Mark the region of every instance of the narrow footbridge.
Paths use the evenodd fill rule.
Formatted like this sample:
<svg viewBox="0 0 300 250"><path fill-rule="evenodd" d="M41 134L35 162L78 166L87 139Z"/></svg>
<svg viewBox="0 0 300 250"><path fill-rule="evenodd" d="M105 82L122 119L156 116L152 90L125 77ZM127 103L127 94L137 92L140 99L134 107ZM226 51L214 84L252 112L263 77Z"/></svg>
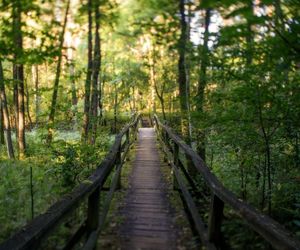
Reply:
<svg viewBox="0 0 300 250"><path fill-rule="evenodd" d="M101 239L100 233L103 229L113 195L115 191L122 188L121 177L123 164L132 145L135 144L136 152L132 164L132 173L129 178L129 186L121 212L124 219L120 226L118 235L121 245L121 249L177 249L176 240L179 233L174 224L173 215L168 196L168 186L161 172L162 165L159 155L161 149L172 169L173 179L173 188L178 191L186 211L187 217L194 231L200 239L201 249L223 249L222 225L224 205L230 207L249 227L263 238L275 249L300 249L300 244L283 226L236 197L233 193L226 189L222 184L210 171L202 159L167 126L160 122L156 116L152 119L147 119L138 115L116 137L115 142L108 154L93 174L73 191L59 200L44 213L35 218L27 225L9 239L0 245L0 250L29 249L48 249L47 244L52 238L69 219L75 217L79 222L77 226L72 226L68 234L58 233L59 236L64 235L64 249L96 249L98 243ZM198 186L195 176L201 176L202 180L210 194L208 218L204 219L200 214L197 202L202 194L196 191ZM81 213L73 213L80 208Z"/></svg>

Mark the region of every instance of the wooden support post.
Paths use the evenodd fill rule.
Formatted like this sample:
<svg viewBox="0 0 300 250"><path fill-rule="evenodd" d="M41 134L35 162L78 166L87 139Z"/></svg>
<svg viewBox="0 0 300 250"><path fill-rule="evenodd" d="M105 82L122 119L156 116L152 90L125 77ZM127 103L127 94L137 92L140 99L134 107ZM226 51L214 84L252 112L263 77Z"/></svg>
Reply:
<svg viewBox="0 0 300 250"><path fill-rule="evenodd" d="M208 229L208 233L209 241L213 242L216 246L221 246L222 244L222 235L221 228L223 216L224 202L218 197L214 194L212 194L210 208L209 222Z"/></svg>
<svg viewBox="0 0 300 250"><path fill-rule="evenodd" d="M178 167L179 155L179 149L178 145L174 142L173 149L173 161L176 168ZM175 170L173 170L173 188L174 190L178 190L179 185L178 184L178 183L176 179Z"/></svg>
<svg viewBox="0 0 300 250"><path fill-rule="evenodd" d="M186 155L187 170L187 171L191 177L192 175L194 178L197 174L197 172L193 162L189 155L186 154L185 157Z"/></svg>
<svg viewBox="0 0 300 250"><path fill-rule="evenodd" d="M130 126L126 132L126 144L129 145L130 141Z"/></svg>
<svg viewBox="0 0 300 250"><path fill-rule="evenodd" d="M163 129L164 133L164 140L165 144L169 150L173 152L173 150L170 146L169 137L168 133L164 130Z"/></svg>
<svg viewBox="0 0 300 250"><path fill-rule="evenodd" d="M121 153L121 146L120 146L117 153L115 165L115 174L117 171L118 167L122 168L121 167L122 163L121 160L122 162ZM116 190L121 189L121 169L120 170L120 174L118 178L116 189Z"/></svg>
<svg viewBox="0 0 300 250"><path fill-rule="evenodd" d="M174 142L173 151L173 160L175 165L178 166L179 154L179 149L178 145Z"/></svg>
<svg viewBox="0 0 300 250"><path fill-rule="evenodd" d="M130 136L131 128L129 127L126 133L126 144L125 142L126 147L125 145L126 150L125 155L126 153L125 160L128 161L129 161L129 156L128 152L130 149L130 140L131 142Z"/></svg>
<svg viewBox="0 0 300 250"><path fill-rule="evenodd" d="M88 201L87 227L88 237L90 233L96 230L97 230L98 226L99 218L100 197L100 189L99 187L89 196Z"/></svg>
<svg viewBox="0 0 300 250"><path fill-rule="evenodd" d="M134 140L136 141L137 140L138 128L138 123L136 123L134 127Z"/></svg>

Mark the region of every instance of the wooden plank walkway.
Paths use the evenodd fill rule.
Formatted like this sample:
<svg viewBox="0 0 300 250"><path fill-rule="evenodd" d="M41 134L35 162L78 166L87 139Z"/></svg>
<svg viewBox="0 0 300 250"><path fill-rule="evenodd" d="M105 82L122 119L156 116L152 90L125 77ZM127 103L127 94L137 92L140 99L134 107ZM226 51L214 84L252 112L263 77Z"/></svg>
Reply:
<svg viewBox="0 0 300 250"><path fill-rule="evenodd" d="M122 249L176 249L177 231L174 222L174 214L170 206L167 194L167 186L161 171L160 160L157 146L156 145L156 135L153 128L140 128L136 152L136 156L133 162L133 168L132 173L129 179L129 188L121 214L124 219L119 232Z"/></svg>

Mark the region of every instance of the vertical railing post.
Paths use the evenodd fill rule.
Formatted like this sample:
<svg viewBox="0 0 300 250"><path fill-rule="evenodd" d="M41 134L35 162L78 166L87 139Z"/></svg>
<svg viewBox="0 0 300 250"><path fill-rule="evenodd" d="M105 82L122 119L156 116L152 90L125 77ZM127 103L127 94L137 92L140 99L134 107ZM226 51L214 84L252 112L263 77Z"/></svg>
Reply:
<svg viewBox="0 0 300 250"><path fill-rule="evenodd" d="M172 151L174 150L171 148L170 147L169 136L167 132L168 131L163 130L164 132L163 131L164 135L164 138L165 144L169 150L170 148L171 150Z"/></svg>
<svg viewBox="0 0 300 250"><path fill-rule="evenodd" d="M174 165L174 169L176 167L177 169L179 158L179 147L174 141L173 150L173 160L175 167ZM173 168L173 188L174 190L178 190L178 183L176 179L175 171Z"/></svg>
<svg viewBox="0 0 300 250"><path fill-rule="evenodd" d="M116 157L115 166L116 174L118 170L118 168L120 168L120 172L118 178L116 187L117 191L119 189L121 189L121 169L122 165L121 167L122 162L120 161L122 161L121 157L123 156L121 154L122 148L121 144L122 145L121 143L118 148L118 151Z"/></svg>
<svg viewBox="0 0 300 250"><path fill-rule="evenodd" d="M224 203L219 197L214 194L212 194L210 208L209 220L208 227L208 233L209 241L213 242L215 245L220 246L222 243L222 235L221 228L223 216Z"/></svg>
<svg viewBox="0 0 300 250"><path fill-rule="evenodd" d="M128 152L130 148L130 135L131 127L128 127L128 131L127 129L126 134L125 147L126 151L124 153L126 154L125 158L127 162L129 160L129 156Z"/></svg>
<svg viewBox="0 0 300 250"><path fill-rule="evenodd" d="M186 156L187 172L190 174L188 175L195 177L197 173L196 169L193 162L191 158L188 154L184 155Z"/></svg>
<svg viewBox="0 0 300 250"><path fill-rule="evenodd" d="M130 143L130 127L128 127L128 130L126 132L126 145L129 145Z"/></svg>
<svg viewBox="0 0 300 250"><path fill-rule="evenodd" d="M88 197L88 202L87 221L87 229L88 235L92 232L98 229L99 217L100 197L100 189L98 186L95 191Z"/></svg>
<svg viewBox="0 0 300 250"><path fill-rule="evenodd" d="M134 126L134 141L138 140L137 139L138 130L138 126L139 120L138 121Z"/></svg>

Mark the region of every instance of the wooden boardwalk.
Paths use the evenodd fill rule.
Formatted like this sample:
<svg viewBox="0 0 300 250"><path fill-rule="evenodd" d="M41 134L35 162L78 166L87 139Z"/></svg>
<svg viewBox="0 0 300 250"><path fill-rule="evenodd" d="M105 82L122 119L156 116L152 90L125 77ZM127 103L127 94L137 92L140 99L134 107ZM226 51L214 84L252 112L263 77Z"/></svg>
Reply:
<svg viewBox="0 0 300 250"><path fill-rule="evenodd" d="M153 128L140 128L135 159L133 163L133 168L132 173L129 179L129 188L121 214L124 218L124 222L121 226L119 234L120 234L122 249L176 249L176 245L177 231L174 222L174 217L167 194L167 186L161 171L160 159L156 142L156 135Z"/></svg>

